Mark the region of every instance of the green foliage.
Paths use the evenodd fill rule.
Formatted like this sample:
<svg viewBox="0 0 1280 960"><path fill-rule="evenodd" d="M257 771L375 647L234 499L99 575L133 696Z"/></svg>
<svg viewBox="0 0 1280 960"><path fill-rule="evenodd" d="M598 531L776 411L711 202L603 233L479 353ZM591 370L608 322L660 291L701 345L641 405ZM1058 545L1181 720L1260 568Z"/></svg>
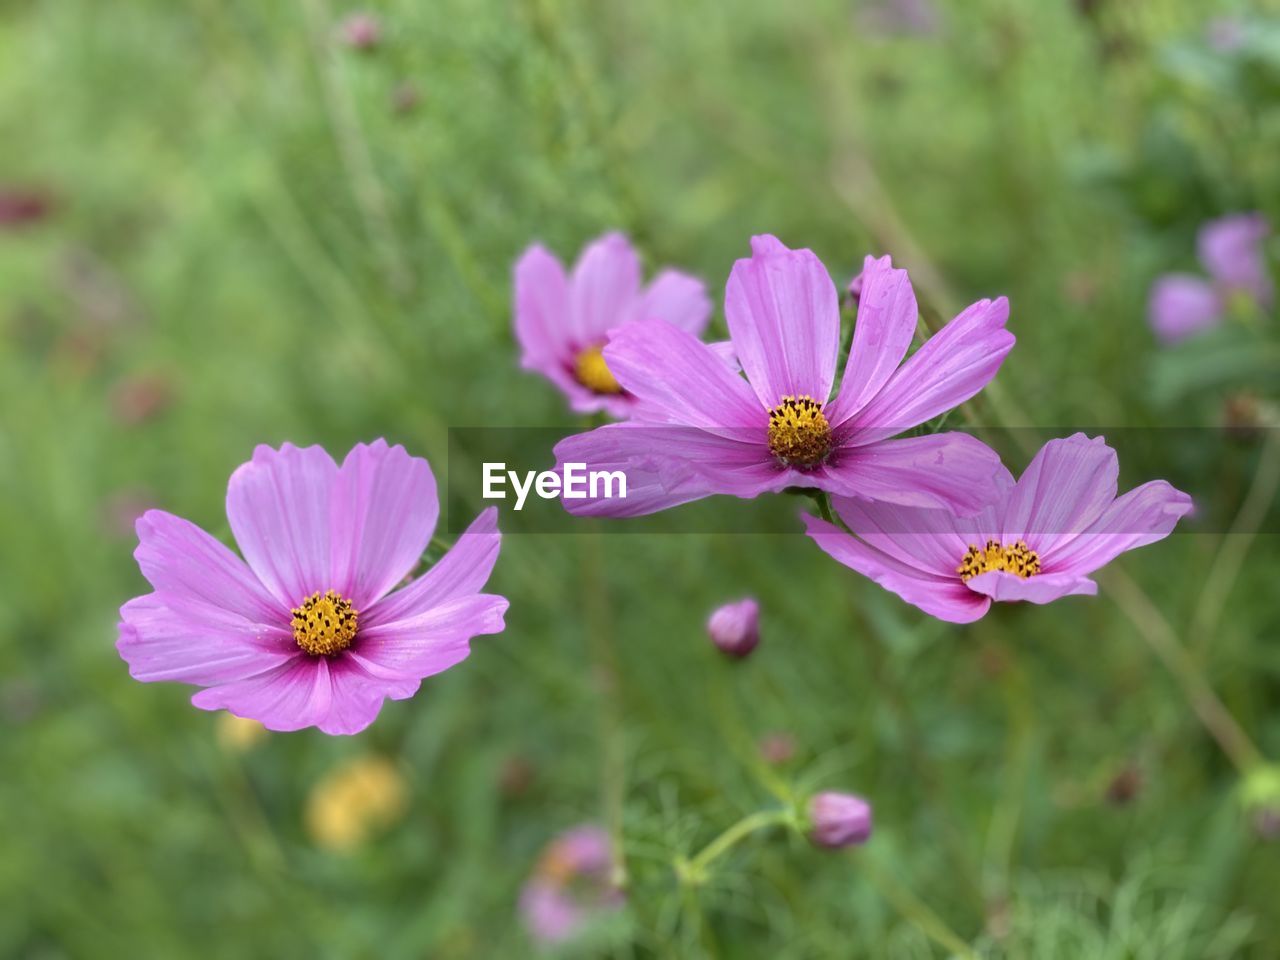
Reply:
<svg viewBox="0 0 1280 960"><path fill-rule="evenodd" d="M23 957L522 957L534 952L515 915L520 886L550 837L581 820L622 825L630 884L627 906L566 956L942 957L932 917L988 958L1273 957L1280 946L1278 847L1257 842L1236 798L1239 778L1143 638L1156 626L1114 578L1136 583L1263 754L1280 756L1279 560L1274 536L1261 535L1206 600L1226 530L1253 488L1257 437L1206 458L1202 431L1161 433L1138 467L1122 453L1122 487L1166 475L1197 498L1201 527L1119 560L1097 598L999 610L969 629L939 624L833 563L799 535L523 534L507 537L492 587L512 599L507 629L353 740L274 734L243 754L217 747L214 717L189 707L187 689L134 683L113 648L115 608L145 588L118 517L135 500L175 511L226 539L224 481L258 442L322 443L333 453L381 435L444 468L450 427L573 425L554 390L517 370L509 329L510 264L534 238L568 256L605 228L628 230L650 261L699 272L716 293L754 231L815 249L842 284L872 250L910 268L929 324L982 296L1008 294L1018 343L992 389L947 423L1038 427L1007 445L1013 469L1059 427L1215 427L1231 390L1275 391L1275 317L1258 317L1204 346L1160 358L1144 319L1146 289L1160 271L1194 268L1194 230L1214 214L1259 208L1280 224L1277 26L1261 22L1237 55L1207 47L1203 0L952 0L936 36L873 36L850 2L543 0L382 0L383 45L360 53L335 42L336 5L225 0L9 4L0 27L0 186L35 185L53 198L46 221L0 233L0 715L0 955ZM305 829L308 792L342 760L372 752L395 757L410 781L406 818L348 854L322 850ZM819 788L854 790L874 802L877 832L852 855L814 851L795 828L760 830L715 861L701 885L679 884L675 866L753 810L795 810ZM702 633L707 613L749 592L762 600L764 643L741 665L720 660ZM779 730L795 739L796 757L773 767L758 759L757 740ZM762 505L728 501L713 508L745 531ZM518 790L507 774L515 758L533 774ZM450 500L479 508L479 490L449 491Z"/></svg>

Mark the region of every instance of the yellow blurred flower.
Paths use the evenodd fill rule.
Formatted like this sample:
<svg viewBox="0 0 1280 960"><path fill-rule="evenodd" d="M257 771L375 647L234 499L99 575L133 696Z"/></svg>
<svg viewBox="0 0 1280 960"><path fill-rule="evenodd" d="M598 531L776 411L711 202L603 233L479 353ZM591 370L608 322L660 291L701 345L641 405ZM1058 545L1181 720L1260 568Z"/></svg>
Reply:
<svg viewBox="0 0 1280 960"><path fill-rule="evenodd" d="M391 825L402 817L407 807L408 795L407 783L397 767L385 757L365 756L353 759L336 768L314 786L309 796L306 811L306 827L313 840L320 846L339 852L350 851L366 840L373 832Z"/></svg>
<svg viewBox="0 0 1280 960"><path fill-rule="evenodd" d="M222 749L232 753L243 753L250 749L267 735L267 729L258 721L239 717L224 711L217 715L215 726L215 734L217 742Z"/></svg>

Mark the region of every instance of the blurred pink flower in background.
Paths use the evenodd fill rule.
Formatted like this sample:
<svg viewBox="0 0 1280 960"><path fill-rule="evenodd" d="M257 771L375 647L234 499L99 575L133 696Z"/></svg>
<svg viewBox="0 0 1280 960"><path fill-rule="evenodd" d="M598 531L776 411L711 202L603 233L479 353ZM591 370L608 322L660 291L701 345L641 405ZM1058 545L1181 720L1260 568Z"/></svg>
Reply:
<svg viewBox="0 0 1280 960"><path fill-rule="evenodd" d="M859 271L852 279L847 286L846 291L848 297L855 306L859 304L861 299L862 291L865 280L865 271Z"/></svg>
<svg viewBox="0 0 1280 960"><path fill-rule="evenodd" d="M150 510L137 521L139 544L134 556L154 591L122 606L117 648L135 680L183 682L203 687L191 700L201 710L227 710L281 732L314 726L329 734L355 734L373 722L385 699L405 699L417 692L421 680L465 660L473 636L502 632L507 600L480 592L496 561L500 544L494 507L483 512L434 566L407 586L389 593L419 561L433 535L439 510L435 481L428 462L382 440L354 447L339 467L321 447L262 447L229 478L226 513L244 560L194 524L160 510Z"/></svg>
<svg viewBox="0 0 1280 960"><path fill-rule="evenodd" d="M1071 594L1096 594L1098 585L1087 576L1125 551L1164 539L1191 509L1191 498L1162 480L1149 482L1117 498L1118 457L1102 439L1078 434L1046 443L1016 483L1006 470L998 483L999 499L976 516L966 519L947 511L919 509L840 498L832 505L852 533L806 514L807 534L829 555L938 619L961 624L985 616L993 601L1045 603Z"/></svg>
<svg viewBox="0 0 1280 960"><path fill-rule="evenodd" d="M1216 16L1208 22L1205 29L1206 38L1210 47L1218 53L1229 54L1238 50L1243 46L1246 39L1247 23L1242 17L1230 15Z"/></svg>
<svg viewBox="0 0 1280 960"><path fill-rule="evenodd" d="M613 885L611 875L614 864L610 839L602 828L587 824L570 829L551 842L543 852L520 894L519 909L531 938L545 945L560 944L574 938L597 916L617 909L625 900L624 894Z"/></svg>
<svg viewBox="0 0 1280 960"><path fill-rule="evenodd" d="M765 735L760 740L757 747L761 758L770 765L779 765L786 764L794 758L796 753L796 744L794 739L790 734L783 732L774 732Z"/></svg>
<svg viewBox="0 0 1280 960"><path fill-rule="evenodd" d="M1186 273L1169 273L1157 278L1151 290L1148 308L1149 323L1159 339L1168 345L1220 325L1234 298L1244 297L1262 309L1270 308L1274 297L1274 287L1267 266L1263 244L1271 231L1267 221L1259 212L1227 216L1207 223L1199 231L1197 246L1199 258L1209 276L1208 280Z"/></svg>
<svg viewBox="0 0 1280 960"><path fill-rule="evenodd" d="M697 338L705 328L713 307L701 280L669 268L658 273L647 286L642 285L641 260L625 236L614 231L588 244L568 275L559 260L540 244L526 249L514 270L514 332L522 350L521 367L544 375L566 395L574 412L591 413L603 410L618 419L630 415L635 401L623 391L601 352L618 329L640 321L663 321Z"/></svg>
<svg viewBox="0 0 1280 960"><path fill-rule="evenodd" d="M906 35L927 36L937 32L940 25L940 16L933 0L867 0L858 9L858 23L861 28L871 33L885 36L894 35Z"/></svg>
<svg viewBox="0 0 1280 960"><path fill-rule="evenodd" d="M115 384L110 393L110 404L113 415L122 424L133 426L143 423L159 415L171 406L175 396L174 384L167 376L160 374L145 374L126 377Z"/></svg>
<svg viewBox="0 0 1280 960"><path fill-rule="evenodd" d="M52 202L48 195L38 190L30 188L0 186L0 229L23 227L43 220L52 211Z"/></svg>
<svg viewBox="0 0 1280 960"><path fill-rule="evenodd" d="M871 835L873 823L872 808L866 800L859 796L841 792L827 791L815 795L809 803L809 816L811 824L810 838L816 845L832 849L865 843Z"/></svg>
<svg viewBox="0 0 1280 960"><path fill-rule="evenodd" d="M380 20L369 12L356 12L347 16L340 24L338 33L342 42L350 48L365 51L371 50L380 44L382 37L382 26Z"/></svg>
<svg viewBox="0 0 1280 960"><path fill-rule="evenodd" d="M715 646L727 655L738 658L745 658L755 649L760 640L759 625L759 605L755 599L748 597L736 602L723 605L713 612L707 621L707 631Z"/></svg>

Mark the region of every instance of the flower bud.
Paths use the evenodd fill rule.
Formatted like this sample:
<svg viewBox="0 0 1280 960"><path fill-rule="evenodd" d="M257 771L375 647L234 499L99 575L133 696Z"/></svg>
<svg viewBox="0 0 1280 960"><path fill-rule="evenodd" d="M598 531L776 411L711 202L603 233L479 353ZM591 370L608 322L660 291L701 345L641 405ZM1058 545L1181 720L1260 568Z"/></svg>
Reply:
<svg viewBox="0 0 1280 960"><path fill-rule="evenodd" d="M1252 818L1252 824L1255 834L1261 839L1268 841L1280 838L1280 808L1274 807L1265 807L1254 811Z"/></svg>
<svg viewBox="0 0 1280 960"><path fill-rule="evenodd" d="M846 293L849 302L855 306L859 305L864 281L864 274L861 270L857 275L854 276L847 286Z"/></svg>
<svg viewBox="0 0 1280 960"><path fill-rule="evenodd" d="M815 794L809 803L809 814L811 822L810 840L817 845L832 849L864 843L870 836L872 829L872 808L867 801L856 795L830 791Z"/></svg>
<svg viewBox="0 0 1280 960"><path fill-rule="evenodd" d="M760 757L767 763L773 766L783 765L794 759L796 752L796 745L793 737L783 732L776 732L765 735L759 742L758 747Z"/></svg>
<svg viewBox="0 0 1280 960"><path fill-rule="evenodd" d="M707 631L714 644L725 654L739 658L748 656L759 643L759 605L755 599L748 597L740 601L723 605L713 612L707 623Z"/></svg>
<svg viewBox="0 0 1280 960"><path fill-rule="evenodd" d="M382 29L380 21L370 13L352 13L339 26L339 37L344 44L353 49L367 51L378 46L382 38Z"/></svg>

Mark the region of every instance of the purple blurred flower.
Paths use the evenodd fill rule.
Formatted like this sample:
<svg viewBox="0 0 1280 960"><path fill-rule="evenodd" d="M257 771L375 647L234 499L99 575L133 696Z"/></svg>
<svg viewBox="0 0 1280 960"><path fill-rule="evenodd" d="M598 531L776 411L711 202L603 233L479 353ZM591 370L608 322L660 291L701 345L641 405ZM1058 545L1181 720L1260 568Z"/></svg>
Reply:
<svg viewBox="0 0 1280 960"><path fill-rule="evenodd" d="M382 38L382 26L380 20L372 14L365 12L355 12L346 17L339 26L339 36L342 42L353 49L368 51L378 46Z"/></svg>
<svg viewBox="0 0 1280 960"><path fill-rule="evenodd" d="M817 845L833 849L865 843L871 835L873 823L872 808L866 800L856 795L831 791L815 794L809 805L809 815L811 823L810 839Z"/></svg>
<svg viewBox="0 0 1280 960"><path fill-rule="evenodd" d="M883 35L902 34L924 36L936 33L939 27L940 18L933 0L870 0L860 8L861 26L870 32Z"/></svg>
<svg viewBox="0 0 1280 960"><path fill-rule="evenodd" d="M1270 308L1274 295L1273 284L1267 268L1263 244L1270 231L1269 224L1260 213L1227 216L1207 223L1200 230L1197 243L1199 258L1211 280L1184 273L1165 274L1157 279L1150 294L1148 313L1150 325L1163 342L1171 344L1218 325L1226 313L1232 298L1245 297L1263 309Z"/></svg>
<svg viewBox="0 0 1280 960"><path fill-rule="evenodd" d="M473 636L501 632L507 600L480 592L500 552L495 509L485 510L435 566L408 586L389 593L416 565L431 538L438 515L436 484L428 463L380 440L353 448L340 468L321 447L257 447L252 460L236 469L228 484L227 517L245 560L190 522L159 510L150 510L136 522L140 542L134 557L155 591L123 605L117 647L134 678L143 681L179 681L203 687L191 700L201 710L225 709L281 732L314 726L329 734L354 734L373 722L385 698L404 699L416 693L422 679L464 660Z"/></svg>
<svg viewBox="0 0 1280 960"><path fill-rule="evenodd" d="M44 193L29 189L0 187L0 229L26 226L44 219L49 213L52 207L51 199Z"/></svg>
<svg viewBox="0 0 1280 960"><path fill-rule="evenodd" d="M754 598L745 598L740 601L723 605L712 613L707 623L707 631L715 646L728 655L739 658L745 658L755 649L760 640L759 625L759 604Z"/></svg>
<svg viewBox="0 0 1280 960"><path fill-rule="evenodd" d="M1040 605L1070 594L1096 594L1097 584L1087 576L1125 551L1164 539L1191 508L1191 498L1163 481L1151 481L1117 498L1118 458L1102 439L1076 435L1046 443L1016 483L1006 470L998 482L999 499L976 516L965 520L948 511L915 509L848 499L835 500L836 511L854 535L812 516L806 516L807 533L829 555L935 617L964 624L983 617L993 601L1028 601Z"/></svg>
<svg viewBox="0 0 1280 960"><path fill-rule="evenodd" d="M126 377L115 384L110 393L111 412L120 423L131 426L139 425L156 417L171 406L175 398L174 384L169 377L161 374L140 374Z"/></svg>
<svg viewBox="0 0 1280 960"><path fill-rule="evenodd" d="M574 938L595 916L618 908L625 898L611 882L613 860L610 840L604 829L591 825L581 825L560 835L544 851L520 895L519 909L530 935L544 945L560 944Z"/></svg>
<svg viewBox="0 0 1280 960"><path fill-rule="evenodd" d="M702 281L671 269L661 271L647 286L642 286L640 258L625 236L615 232L599 237L584 250L568 276L559 260L540 244L527 248L515 266L514 331L522 350L521 366L544 375L566 395L573 410L584 414L603 410L618 419L630 415L635 402L621 387L601 352L619 328L642 321L666 321L696 338L706 326L712 307Z"/></svg>
<svg viewBox="0 0 1280 960"><path fill-rule="evenodd" d="M603 353L614 375L636 402L630 421L567 438L556 447L557 460L627 472L628 497L564 499L565 508L576 514L639 516L719 493L747 498L792 487L815 488L839 495L974 512L987 504L991 480L1001 468L996 454L970 435L945 433L894 440L889 438L935 417L973 396L993 377L1015 340L1005 328L1009 305L1004 298L972 304L903 362L917 329L917 304L906 271L893 268L889 257L865 259L862 296L852 344L839 392L831 398L840 344L840 316L836 289L822 264L810 250L790 250L771 235L752 240L753 256L736 262L727 285L725 305L732 350L747 378L725 362L723 353L670 324L640 321L618 330Z"/></svg>
<svg viewBox="0 0 1280 960"><path fill-rule="evenodd" d="M1206 36L1209 46L1218 53L1229 54L1238 50L1243 46L1246 39L1246 22L1242 17L1228 15L1216 17L1210 20L1206 26Z"/></svg>
<svg viewBox="0 0 1280 960"><path fill-rule="evenodd" d="M864 283L864 271L859 271L849 283L846 289L848 295L851 301L856 305L860 303L862 291Z"/></svg>
<svg viewBox="0 0 1280 960"><path fill-rule="evenodd" d="M796 744L794 739L790 734L783 732L775 732L768 734L761 738L758 744L758 750L761 757L765 762L771 765L779 765L787 763L795 757L796 751Z"/></svg>

